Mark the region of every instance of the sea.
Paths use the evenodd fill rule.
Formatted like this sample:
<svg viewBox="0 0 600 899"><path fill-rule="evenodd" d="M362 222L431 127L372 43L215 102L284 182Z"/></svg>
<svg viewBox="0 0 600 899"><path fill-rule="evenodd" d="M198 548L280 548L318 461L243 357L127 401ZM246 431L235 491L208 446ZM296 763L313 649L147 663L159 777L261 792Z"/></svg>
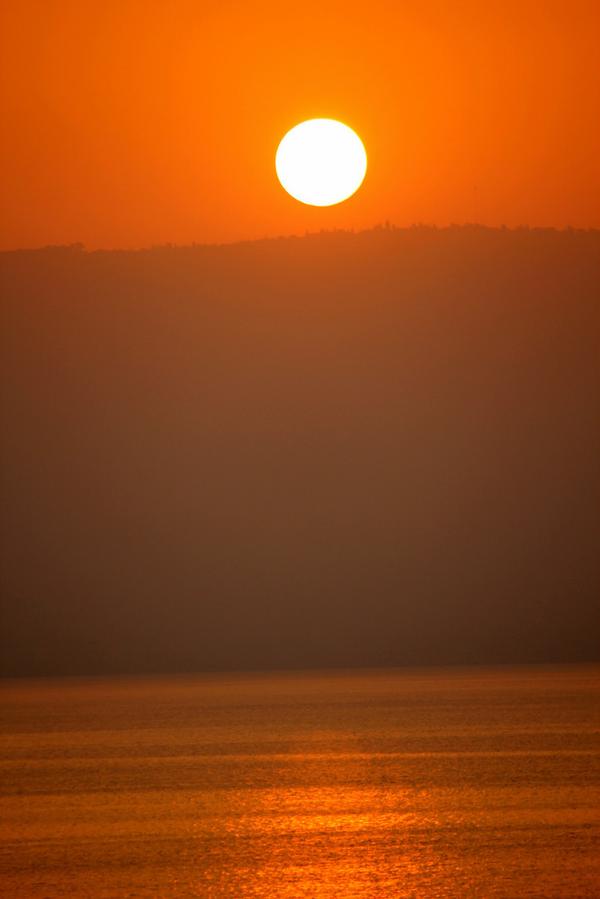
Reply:
<svg viewBox="0 0 600 899"><path fill-rule="evenodd" d="M160 677L6 681L2 687L0 896L24 899L71 897L205 897L211 899L432 899L537 897L600 898L600 667L587 666L307 672Z"/></svg>

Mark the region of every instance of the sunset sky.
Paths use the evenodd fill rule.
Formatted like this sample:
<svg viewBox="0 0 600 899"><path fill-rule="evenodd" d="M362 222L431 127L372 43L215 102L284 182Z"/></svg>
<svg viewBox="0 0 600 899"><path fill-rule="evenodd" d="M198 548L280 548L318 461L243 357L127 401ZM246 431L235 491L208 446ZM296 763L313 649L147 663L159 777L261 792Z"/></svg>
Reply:
<svg viewBox="0 0 600 899"><path fill-rule="evenodd" d="M598 56L600 9L597 0L472 2L308 2L289 6L269 0L246 2L68 2L24 0L4 5L0 14L3 138L0 146L3 190L0 242L1 249L82 242L88 247L137 247L163 243L224 242L329 228L364 228L386 220L402 226L415 222L600 227L600 84ZM285 193L275 178L274 153L283 133L303 119L322 116L341 119L360 133L369 154L369 171L361 190L346 203L326 209L303 206Z"/></svg>

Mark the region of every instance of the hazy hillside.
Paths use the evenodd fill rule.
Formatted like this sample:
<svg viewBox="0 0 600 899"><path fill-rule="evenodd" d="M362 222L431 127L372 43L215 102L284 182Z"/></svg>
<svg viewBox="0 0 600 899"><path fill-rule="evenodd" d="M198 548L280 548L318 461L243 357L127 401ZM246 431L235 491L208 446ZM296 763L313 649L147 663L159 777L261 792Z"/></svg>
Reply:
<svg viewBox="0 0 600 899"><path fill-rule="evenodd" d="M591 659L598 656L600 449L600 232L506 231L468 227L319 235L221 247L165 248L135 252L95 252L61 248L0 254L2 301L2 663L5 673L195 670L218 668Z"/></svg>

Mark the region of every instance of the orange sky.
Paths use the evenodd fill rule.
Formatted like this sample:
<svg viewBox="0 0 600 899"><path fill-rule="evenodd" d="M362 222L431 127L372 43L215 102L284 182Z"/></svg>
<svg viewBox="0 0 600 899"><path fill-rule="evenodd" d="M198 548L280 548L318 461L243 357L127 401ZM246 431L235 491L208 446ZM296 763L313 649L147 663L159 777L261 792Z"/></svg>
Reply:
<svg viewBox="0 0 600 899"><path fill-rule="evenodd" d="M498 2L411 0L281 3L273 0L200 2L22 0L4 5L0 14L3 136L0 149L3 185L0 247L8 248L83 241L88 247L135 247L161 243L220 242L338 227L363 228L387 220L396 224L465 222L600 227L600 4L595 0L505 0ZM357 129L370 155L366 182L350 201L328 209L305 207L287 195L275 180L274 155L279 138L295 123L314 116L337 117Z"/></svg>

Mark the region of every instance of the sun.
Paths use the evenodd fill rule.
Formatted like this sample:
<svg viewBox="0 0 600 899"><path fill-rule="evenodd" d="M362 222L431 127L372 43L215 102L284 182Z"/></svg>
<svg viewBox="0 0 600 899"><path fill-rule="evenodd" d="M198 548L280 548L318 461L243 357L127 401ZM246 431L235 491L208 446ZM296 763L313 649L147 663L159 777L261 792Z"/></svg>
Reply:
<svg viewBox="0 0 600 899"><path fill-rule="evenodd" d="M337 120L318 118L302 122L290 130L282 139L277 150L275 162L277 176L284 189L294 198L305 204L322 207L337 204L347 199L357 191L364 179L367 167L367 155L362 141L351 128Z"/></svg>

